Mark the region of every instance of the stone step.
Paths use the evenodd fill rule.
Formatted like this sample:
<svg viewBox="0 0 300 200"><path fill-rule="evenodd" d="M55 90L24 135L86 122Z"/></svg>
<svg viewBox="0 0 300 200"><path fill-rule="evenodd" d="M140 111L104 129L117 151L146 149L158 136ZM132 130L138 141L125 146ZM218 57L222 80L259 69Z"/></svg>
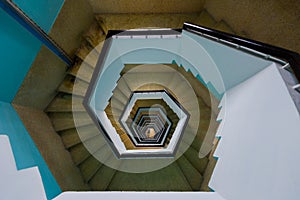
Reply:
<svg viewBox="0 0 300 200"><path fill-rule="evenodd" d="M212 190L208 187L209 183L210 180L216 165L217 161L215 158L211 157L210 156L209 161L207 167L203 175L203 179L200 189L202 191L206 191L208 192Z"/></svg>
<svg viewBox="0 0 300 200"><path fill-rule="evenodd" d="M144 115L148 115L149 113L149 111L147 110L143 110L145 111L140 111L139 116L135 119L137 123L138 122L139 122L142 116ZM131 119L133 120L136 114L137 114L136 111L132 111L130 114ZM151 114L158 115L161 113L158 111L152 111Z"/></svg>
<svg viewBox="0 0 300 200"><path fill-rule="evenodd" d="M83 163L79 165L79 168L83 177L85 181L85 182L89 182L92 177L93 177L95 173L102 165L103 164L96 159L96 158L91 155L90 157L86 159Z"/></svg>
<svg viewBox="0 0 300 200"><path fill-rule="evenodd" d="M110 105L112 109L117 108L119 109L117 110L124 110L125 106L127 102L128 101L121 100L123 99L118 98L115 96L113 96L110 100Z"/></svg>
<svg viewBox="0 0 300 200"><path fill-rule="evenodd" d="M109 30L106 25L103 18L96 16L96 20L98 25L101 29L106 36L108 34L108 30Z"/></svg>
<svg viewBox="0 0 300 200"><path fill-rule="evenodd" d="M105 40L106 35L102 29L99 25L97 21L95 21L91 26L89 29L83 36L84 37L87 42L88 40L88 42L90 46L95 48L100 43Z"/></svg>
<svg viewBox="0 0 300 200"><path fill-rule="evenodd" d="M120 134L120 137L123 143L126 144L124 143L129 142L131 143L131 141L128 135L126 134ZM127 145L125 145L125 146L126 146Z"/></svg>
<svg viewBox="0 0 300 200"><path fill-rule="evenodd" d="M113 112L110 110L105 110L106 113L111 122L119 121L117 120L120 118L121 114L120 113L122 112L115 113L117 112Z"/></svg>
<svg viewBox="0 0 300 200"><path fill-rule="evenodd" d="M199 104L203 102L209 107L211 107L211 99L209 90L190 72L185 72L187 73L181 73L189 83L194 90L195 94L203 101L198 100L199 102ZM186 71L182 68L179 68L179 71L182 72L183 70ZM188 100L187 98L186 100L182 100L184 101Z"/></svg>
<svg viewBox="0 0 300 200"><path fill-rule="evenodd" d="M203 145L203 141L207 133L210 123L211 114L209 109L207 107L203 107L206 109L204 109L200 107L200 119L197 125L198 128L197 133L193 142L191 145L196 151L199 151L200 147Z"/></svg>
<svg viewBox="0 0 300 200"><path fill-rule="evenodd" d="M114 116L112 115L120 117L118 116L121 116L117 114L119 113L122 113L123 112L123 108L120 108L114 107L112 110L111 106L111 102L108 103L110 104L106 107L105 111L107 115Z"/></svg>
<svg viewBox="0 0 300 200"><path fill-rule="evenodd" d="M151 107L156 105L164 107L164 106L168 106L167 105L164 101L165 100L157 99L148 99L146 100L137 100L135 104L136 109L137 108L144 107Z"/></svg>
<svg viewBox="0 0 300 200"><path fill-rule="evenodd" d="M186 178L188 181L191 187L194 191L199 191L199 190L201 186L202 180L203 182L203 178L202 176L185 157L186 156L182 156L176 161L178 164L178 165Z"/></svg>
<svg viewBox="0 0 300 200"><path fill-rule="evenodd" d="M127 150L128 149L129 150L138 149L133 143L131 140L131 138L130 140L128 136L127 135L128 139L123 141L124 144Z"/></svg>
<svg viewBox="0 0 300 200"><path fill-rule="evenodd" d="M75 96L72 97L71 95L64 95L64 97L62 97L58 96L54 98L45 111L48 112L71 112L73 111L78 112L82 111L81 112L85 111L85 109L82 103L83 102L83 98Z"/></svg>
<svg viewBox="0 0 300 200"><path fill-rule="evenodd" d="M98 135L102 134L94 124L89 125L76 128L60 131L59 133L66 148L69 148L82 142L83 141L85 141L97 135ZM79 135L78 133L80 133L80 137Z"/></svg>
<svg viewBox="0 0 300 200"><path fill-rule="evenodd" d="M119 87L116 87L113 93L113 97L112 95L111 99L115 98L117 99L125 105L127 104L128 98L131 96L127 96Z"/></svg>
<svg viewBox="0 0 300 200"><path fill-rule="evenodd" d="M87 44L89 43L85 41L77 51L76 53L75 53L77 57L78 57L82 60L89 64L90 66L94 67L96 66L100 53L99 55L99 51L89 46L91 45Z"/></svg>
<svg viewBox="0 0 300 200"><path fill-rule="evenodd" d="M191 191L192 189L186 179L176 162L175 162L162 169L156 171L145 173L127 173L118 171L109 185L107 190L114 191L171 191Z"/></svg>
<svg viewBox="0 0 300 200"><path fill-rule="evenodd" d="M139 66L142 64L125 64L125 65L120 74L121 78L124 74L129 73L132 71L133 71L134 68Z"/></svg>
<svg viewBox="0 0 300 200"><path fill-rule="evenodd" d="M79 144L70 148L69 151L75 164L78 165L83 162L93 153L94 153L104 145L106 145L106 141L102 139L104 138L100 136L95 136L85 141L84 144L82 143ZM86 147L84 146L88 146L89 147L89 151Z"/></svg>
<svg viewBox="0 0 300 200"><path fill-rule="evenodd" d="M197 169L200 174L203 174L207 166L208 162L208 158L206 157L199 159L199 152L197 151L193 148L188 148L188 149L184 154L188 161L192 164L195 169Z"/></svg>
<svg viewBox="0 0 300 200"><path fill-rule="evenodd" d="M172 73L155 73L157 72L149 73L142 73L138 72L140 73L129 73L123 76L127 83L131 91L135 91L140 87L148 83L154 83L160 84L158 85L169 86L167 85L169 81L174 74ZM141 71L142 72L143 72L142 68Z"/></svg>
<svg viewBox="0 0 300 200"><path fill-rule="evenodd" d="M122 77L118 80L117 84L117 88L121 91L123 92L123 93L127 98L128 99L129 99L132 93L132 92L124 79Z"/></svg>
<svg viewBox="0 0 300 200"><path fill-rule="evenodd" d="M92 190L103 191L107 190L107 188L111 182L111 181L114 176L116 172L116 170L105 165L102 165L101 167L95 174L90 181L89 184L91 186ZM116 159L112 153L109 153L110 157L107 162L110 163L114 161L112 160L116 160Z"/></svg>
<svg viewBox="0 0 300 200"><path fill-rule="evenodd" d="M85 62L83 62L80 60L75 63L75 65L67 72L71 75L81 79L82 80L88 83L91 81L92 75L94 71L94 68L90 66L90 65Z"/></svg>
<svg viewBox="0 0 300 200"><path fill-rule="evenodd" d="M185 132L184 133L183 137L180 144L187 151L188 148L192 148L196 151L199 152L195 149L199 149L200 147L201 146L197 146L196 148L192 145L197 138L197 133L194 132L196 131L192 131L191 128L186 128ZM179 151L182 153L186 153L184 152L183 152L180 148Z"/></svg>
<svg viewBox="0 0 300 200"><path fill-rule="evenodd" d="M79 168L82 174L85 181L88 182L94 177L98 170L102 167L103 163L101 163L98 159L103 156L110 153L107 151L111 151L111 149L106 145L103 146L103 147L97 150L94 154L89 156L86 160L79 165Z"/></svg>
<svg viewBox="0 0 300 200"><path fill-rule="evenodd" d="M67 93L68 94L80 96L84 97L87 89L89 85L89 84L79 79L76 79L76 78L69 75L68 74L58 89L59 92Z"/></svg>
<svg viewBox="0 0 300 200"><path fill-rule="evenodd" d="M167 86L168 87L170 91L174 92L176 94L183 94L179 92L185 92L182 90L186 85L186 81L182 78L180 74L176 74L172 79L173 80L169 82ZM179 98L178 96L177 98Z"/></svg>
<svg viewBox="0 0 300 200"><path fill-rule="evenodd" d="M93 124L93 122L89 115L85 112L80 112L76 113L76 126L73 118L73 114L70 112L63 112L59 113L49 113L48 116L49 116L56 131L60 131L65 130L82 126Z"/></svg>
<svg viewBox="0 0 300 200"><path fill-rule="evenodd" d="M216 133L218 128L220 124L221 123L216 121L217 116L213 116L211 120L210 127L207 131L204 138L203 139L203 144L200 149L200 154L204 156L208 155L211 151L212 150L214 141L216 137Z"/></svg>

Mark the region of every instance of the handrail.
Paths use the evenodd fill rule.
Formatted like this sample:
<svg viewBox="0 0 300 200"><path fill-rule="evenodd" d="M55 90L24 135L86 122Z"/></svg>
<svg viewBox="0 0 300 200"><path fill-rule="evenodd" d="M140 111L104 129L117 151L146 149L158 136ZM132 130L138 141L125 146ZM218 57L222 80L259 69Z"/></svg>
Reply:
<svg viewBox="0 0 300 200"><path fill-rule="evenodd" d="M266 54L287 61L290 65L298 81L300 81L300 56L298 53L282 48L267 44L257 41L245 38L231 34L215 30L205 27L197 25L190 23L184 23L183 27L183 31L184 30L200 35L206 34L205 35L218 39L216 40L224 40L229 42L235 44ZM236 46L237 48L240 46Z"/></svg>
<svg viewBox="0 0 300 200"><path fill-rule="evenodd" d="M30 18L14 3L10 0L0 0L0 7L5 11L19 23L39 40L49 49L56 55L64 61L69 67L73 64L73 60L72 59L55 41L43 30Z"/></svg>

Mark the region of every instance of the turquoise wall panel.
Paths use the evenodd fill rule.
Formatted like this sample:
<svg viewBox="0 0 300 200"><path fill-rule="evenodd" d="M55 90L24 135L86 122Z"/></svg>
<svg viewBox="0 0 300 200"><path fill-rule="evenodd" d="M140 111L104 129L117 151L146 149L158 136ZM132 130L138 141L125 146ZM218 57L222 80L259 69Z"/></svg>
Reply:
<svg viewBox="0 0 300 200"><path fill-rule="evenodd" d="M253 55L246 53L241 51L208 39L186 31L183 31L183 35L192 38L194 42L199 44L199 47L204 48L205 50L215 63L218 70L223 80L226 91L246 80L267 67L271 64L271 62ZM213 81L209 80L213 86ZM195 49L194 52L198 52ZM203 77L204 79L207 77Z"/></svg>
<svg viewBox="0 0 300 200"><path fill-rule="evenodd" d="M3 10L0 9L0 64L0 101L11 102L16 94L25 77L31 66L42 44ZM63 4L63 0L16 0L15 3L30 17L31 17L47 32L51 29L56 17L60 10Z"/></svg>
<svg viewBox="0 0 300 200"><path fill-rule="evenodd" d="M0 101L0 134L8 135L12 148L18 170L19 170L31 167L38 166L43 182L45 188L46 194L48 199L51 199L61 193L61 190L37 148L23 124L17 113L12 106L8 103Z"/></svg>
<svg viewBox="0 0 300 200"><path fill-rule="evenodd" d="M25 0L27 1L21 0L13 0L14 3L18 5L18 7L22 8L22 10L46 32L50 31L51 28L64 2L64 0Z"/></svg>

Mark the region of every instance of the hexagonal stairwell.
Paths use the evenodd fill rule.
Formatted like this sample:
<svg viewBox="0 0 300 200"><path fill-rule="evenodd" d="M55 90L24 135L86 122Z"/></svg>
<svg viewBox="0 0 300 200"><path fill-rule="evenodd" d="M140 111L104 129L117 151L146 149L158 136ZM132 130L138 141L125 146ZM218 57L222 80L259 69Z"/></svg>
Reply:
<svg viewBox="0 0 300 200"><path fill-rule="evenodd" d="M86 182L95 190L114 190L137 191L141 190L156 191L198 191L200 190L209 191L207 184L216 160L210 154L200 159L198 155L199 150L204 140L211 118L216 121L217 109L211 107L217 104L210 101L210 96L208 91L190 72L186 72L183 68L176 65L166 65L171 72L161 81L156 83L144 81L148 79L143 75L142 70L132 71L137 65L126 65L120 74L121 76L109 102L106 111L109 115L113 115L111 121L113 125L124 131L118 120L112 119L122 115L122 110L128 101L131 93L135 91L143 91L167 89L177 101L181 103L188 111L201 110L201 116L197 116L198 120L189 120L189 123L185 129L184 134L190 136L182 138L181 146L178 150L180 155L163 168L150 172L134 173L126 171L127 160L119 163L124 168L112 168L114 162L118 162L102 132L94 123L83 107L82 103L98 57L102 47L99 43L103 38L95 34L96 38L91 35L77 54L78 58L78 62L70 71L64 82L59 89L60 93L58 95L49 106L47 110L55 128L69 151L75 163L79 168ZM191 103L189 97L177 95L187 90L188 84L192 87L195 95ZM158 72L154 72L152 77L157 76L159 80L162 76ZM135 82L136 76L141 77L137 80L145 80L142 82ZM178 80L182 83L189 83L178 86ZM215 122L214 132L219 124ZM93 149L86 149L87 144ZM97 159L100 153L101 159ZM192 127L199 127L196 130ZM102 155L106 155L105 159ZM95 49L91 48L94 45ZM170 69L174 70L172 73ZM197 108L193 107L195 104Z"/></svg>

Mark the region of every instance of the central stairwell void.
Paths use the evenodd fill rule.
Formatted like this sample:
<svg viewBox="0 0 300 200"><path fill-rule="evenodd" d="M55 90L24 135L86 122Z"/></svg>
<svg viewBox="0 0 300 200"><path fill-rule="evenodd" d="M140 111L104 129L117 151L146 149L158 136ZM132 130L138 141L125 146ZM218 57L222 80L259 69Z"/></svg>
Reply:
<svg viewBox="0 0 300 200"><path fill-rule="evenodd" d="M297 176L297 168L288 167L294 158L291 153L299 138L300 122L297 100L300 94L293 89L297 83L293 70L293 61L264 50L260 51L257 43L237 37L185 22L183 29L136 29L124 31L107 31L102 27L102 31L107 33L105 42L103 35L90 35L84 50L78 52L79 62L70 71L64 82L59 89L60 93L47 110L56 130L61 136L75 163L79 168L84 179L93 191L199 191L194 194L186 193L198 199L226 199L230 200L249 199L290 199L300 193L293 186ZM74 193L63 193L58 199L74 199ZM283 172L287 167L294 176L286 176ZM78 197L87 197L91 194L77 193Z"/></svg>

